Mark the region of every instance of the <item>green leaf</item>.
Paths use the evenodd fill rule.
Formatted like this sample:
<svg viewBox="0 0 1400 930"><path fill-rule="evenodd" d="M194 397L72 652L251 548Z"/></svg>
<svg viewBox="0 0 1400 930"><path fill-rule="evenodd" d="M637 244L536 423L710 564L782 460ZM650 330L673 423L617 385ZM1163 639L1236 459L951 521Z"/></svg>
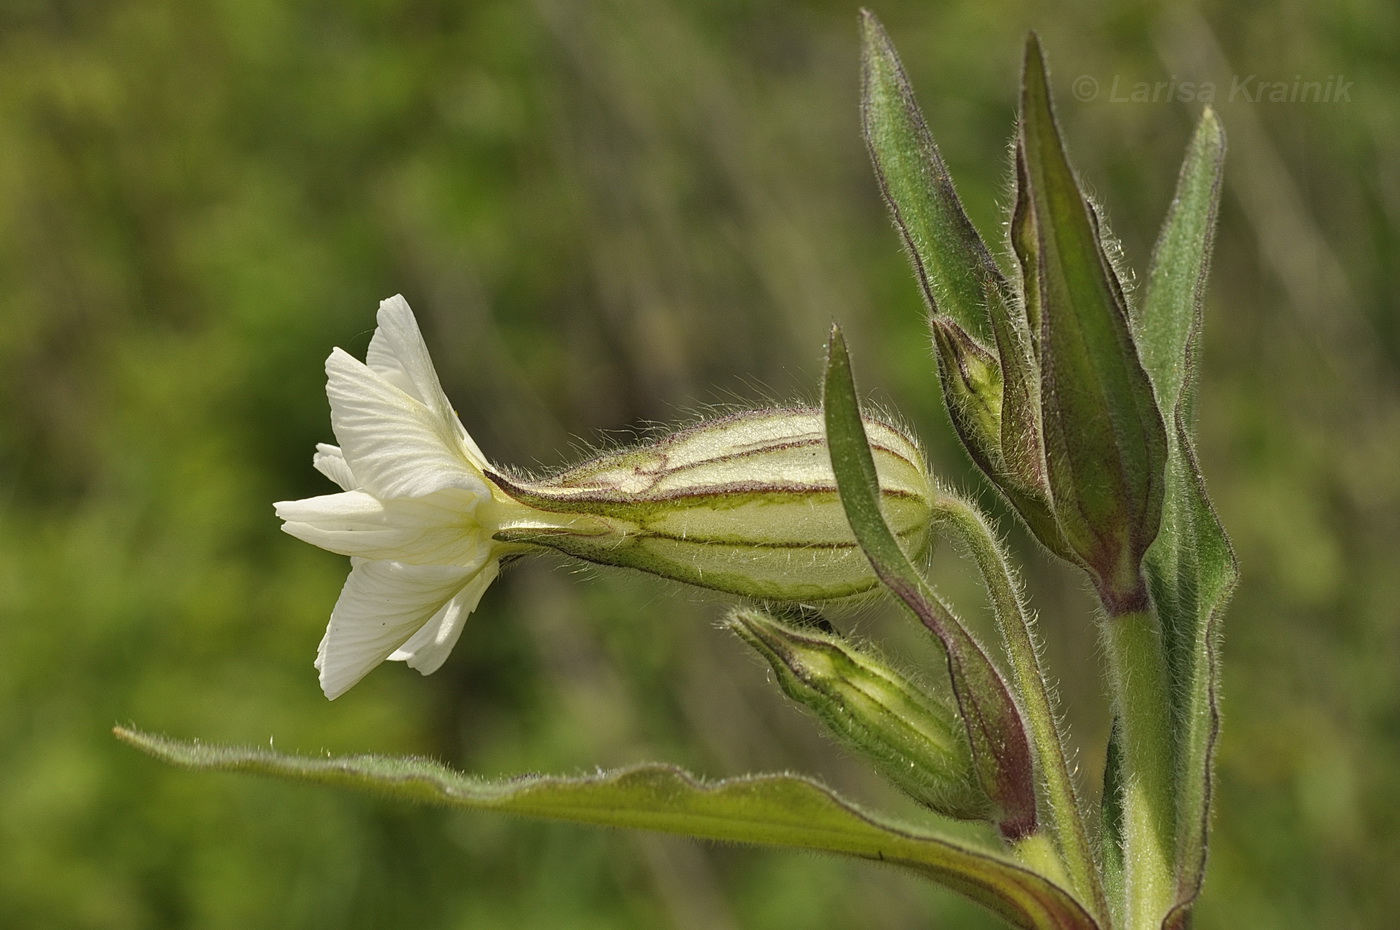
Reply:
<svg viewBox="0 0 1400 930"><path fill-rule="evenodd" d="M1175 195L1157 243L1141 310L1135 319L1145 364L1154 381L1163 410L1169 412L1174 425L1170 438L1166 502L1159 537L1147 554L1146 567L1153 599L1162 623L1178 757L1178 903L1163 926L1184 927L1203 881L1213 786L1213 758L1219 730L1219 622L1238 577L1238 565L1226 534L1210 502L1196 459L1191 432L1194 403L1194 369L1203 317L1205 288L1216 219L1225 150L1224 131L1212 110L1206 110L1189 145Z"/></svg>
<svg viewBox="0 0 1400 930"><path fill-rule="evenodd" d="M1093 577L1105 606L1114 614L1145 607L1145 593L1140 582L1141 559L1157 533L1163 504L1167 441L1151 384L1137 354L1119 281L1101 242L1093 209L1080 191L1063 146L1050 97L1048 75L1038 41L1033 34L1027 40L1018 141L1027 194L1019 209L1030 216L1013 217L1013 240L1026 234L1021 224L1032 224L1041 319L1040 349L1042 417L1049 483L1055 512L1066 542Z"/></svg>
<svg viewBox="0 0 1400 930"><path fill-rule="evenodd" d="M1189 420L1194 374L1188 367L1188 344L1195 340L1203 305L1218 209L1226 145L1223 129L1214 111L1207 107L1188 146L1172 202L1155 246L1142 301L1132 321L1144 368L1154 383L1163 417L1170 421L1183 394L1187 397L1187 415Z"/></svg>
<svg viewBox="0 0 1400 930"><path fill-rule="evenodd" d="M1003 395L1012 402L1009 411L1019 429L1027 407L1020 388L1026 372L1012 370L1013 382L1004 387L1000 360L987 348L994 334L998 344L1005 338L998 324L1012 317L1007 308L1010 290L990 252L965 213L948 172L915 99L898 55L878 19L868 11L862 11L863 62L862 83L862 127L879 185L901 237L930 314L929 323L936 350L944 401L957 435L978 468L996 482L1010 470L1002 455Z"/></svg>
<svg viewBox="0 0 1400 930"><path fill-rule="evenodd" d="M963 209L946 166L929 131L897 53L879 20L868 10L861 11L863 48L862 125L880 187L903 239L924 297L933 313L951 318L959 327L985 345L989 337L988 302L1010 290L990 252Z"/></svg>
<svg viewBox="0 0 1400 930"><path fill-rule="evenodd" d="M1210 502L1196 460L1192 440L1178 406L1176 441L1168 477L1168 501L1159 538L1147 558L1147 571L1153 598L1161 617L1177 743L1178 770L1178 849L1179 903L1164 926L1181 926L1199 893L1204 874L1213 788L1213 761L1219 730L1220 620L1237 581L1238 566L1231 544Z"/></svg>
<svg viewBox="0 0 1400 930"><path fill-rule="evenodd" d="M987 794L1000 809L1002 834L1014 839L1035 832L1038 822L1031 755L1022 717L1002 677L978 643L934 593L901 548L882 513L875 465L861 418L848 352L839 328L832 327L823 397L829 450L838 488L852 531L882 583L942 642L946 653L952 686L967 731L980 781Z"/></svg>
<svg viewBox="0 0 1400 930"><path fill-rule="evenodd" d="M118 727L117 737L163 761L198 770L241 772L377 791L400 799L582 823L660 831L713 840L822 851L900 866L939 882L979 902L1020 928L1093 928L1092 922L1066 893L1048 881L993 852L870 815L815 781L791 775L757 775L708 783L669 765L643 765L608 773L572 778L534 776L494 781L468 776L429 759L359 755L346 757L288 755L259 748L237 748L173 740Z"/></svg>
<svg viewBox="0 0 1400 930"><path fill-rule="evenodd" d="M1008 469L1022 487L1042 498L1048 498L1047 478L1045 474L1040 388L1040 349L1041 309L1035 239L1023 156L1018 146L1016 154L1016 196L1008 229L1012 248L1023 271L1021 297L1014 313L1004 301L993 307L992 320L1006 385L1003 403L1002 446ZM1033 521L1031 526L1053 551L1061 543L1052 521L1049 533L1042 534Z"/></svg>

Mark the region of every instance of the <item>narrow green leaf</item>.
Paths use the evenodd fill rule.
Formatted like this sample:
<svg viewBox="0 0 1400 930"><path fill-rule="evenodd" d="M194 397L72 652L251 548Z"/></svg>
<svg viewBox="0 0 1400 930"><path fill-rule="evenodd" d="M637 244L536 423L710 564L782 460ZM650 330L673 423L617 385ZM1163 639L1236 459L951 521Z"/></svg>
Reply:
<svg viewBox="0 0 1400 930"><path fill-rule="evenodd" d="M1153 381L1164 418L1171 419L1183 391L1189 395L1195 376L1187 367L1187 346L1197 326L1203 304L1216 223L1226 147L1224 131L1215 112L1207 107L1188 146L1173 199L1155 246L1142 301L1132 321L1144 368Z"/></svg>
<svg viewBox="0 0 1400 930"><path fill-rule="evenodd" d="M1138 357L1118 281L1098 235L1095 214L1079 188L1062 143L1051 102L1047 70L1038 41L1033 34L1027 40L1018 142L1034 230L1041 317L1040 353L1042 414L1049 484L1056 515L1066 541L1092 575L1110 613L1142 609L1146 597L1140 581L1141 558L1158 532L1164 493L1167 440L1151 384Z"/></svg>
<svg viewBox="0 0 1400 930"><path fill-rule="evenodd" d="M1054 884L993 852L868 814L815 781L791 775L757 775L708 783L669 765L643 765L609 773L573 778L535 776L500 780L475 778L422 758L365 756L340 757L287 755L259 748L237 748L173 740L118 727L118 738L168 763L199 770L244 772L301 781L372 790L401 799L557 820L675 833L704 839L823 851L900 866L939 882L992 909L1016 926L1030 930L1087 930L1095 926L1074 901Z"/></svg>
<svg viewBox="0 0 1400 930"><path fill-rule="evenodd" d="M1189 144L1174 197L1156 245L1142 305L1134 320L1144 364L1156 387L1161 409L1171 420L1167 490L1161 530L1145 561L1153 600L1162 623L1178 757L1178 903L1163 926L1184 927L1203 882L1213 785L1213 758L1219 727L1219 622L1239 574L1233 550L1208 497L1196 460L1191 432L1194 405L1195 369L1226 147L1223 129L1214 112L1207 108Z"/></svg>
<svg viewBox="0 0 1400 930"><path fill-rule="evenodd" d="M946 166L929 131L897 53L879 20L868 10L861 11L863 47L862 126L881 189L903 240L925 298L933 314L946 316L984 345L989 337L988 302L1010 290L990 252L963 209Z"/></svg>
<svg viewBox="0 0 1400 930"><path fill-rule="evenodd" d="M1175 447L1168 477L1168 499L1161 536L1148 555L1147 570L1153 598L1162 619L1177 742L1178 768L1178 904L1163 926L1184 926L1204 880L1213 788L1213 764L1219 729L1220 621L1238 578L1238 565L1230 543L1208 497L1179 403Z"/></svg>
<svg viewBox="0 0 1400 930"><path fill-rule="evenodd" d="M927 304L944 398L954 429L975 464L995 483L1015 486L1008 494L1026 497L1023 456L1003 457L1003 437L1008 429L1018 436L1036 425L1028 419L1032 398L1026 394L1026 382L1035 372L1020 365L1027 339L1018 338L1009 308L1011 290L987 247L965 213L946 166L929 131L897 53L876 16L862 10L863 60L862 93L862 128L880 186ZM1023 452L1026 444L1018 439L1009 447L1012 454ZM1010 364L1009 383L1003 384L1002 366ZM1011 422L1003 422L1003 407Z"/></svg>
<svg viewBox="0 0 1400 930"><path fill-rule="evenodd" d="M978 643L942 603L904 553L881 512L877 474L861 418L848 352L839 328L832 328L823 396L828 444L840 495L853 532L880 580L944 644L952 685L968 735L982 787L1000 810L1002 834L1013 839L1035 832L1038 821L1031 755L1022 717L1002 677Z"/></svg>
<svg viewBox="0 0 1400 930"><path fill-rule="evenodd" d="M1042 315L1036 233L1023 152L1017 145L1015 160L1015 199L1008 229L1009 240L1022 272L1020 301L1015 304L1015 314L1005 302L993 311L992 319L1006 384L1002 425L1002 446L1009 472L1016 477L1022 488L1040 498L1048 498L1049 491L1045 469L1041 404L1040 368ZM1031 527L1047 546L1061 556L1064 544L1053 521L1043 530L1036 520L1027 518Z"/></svg>

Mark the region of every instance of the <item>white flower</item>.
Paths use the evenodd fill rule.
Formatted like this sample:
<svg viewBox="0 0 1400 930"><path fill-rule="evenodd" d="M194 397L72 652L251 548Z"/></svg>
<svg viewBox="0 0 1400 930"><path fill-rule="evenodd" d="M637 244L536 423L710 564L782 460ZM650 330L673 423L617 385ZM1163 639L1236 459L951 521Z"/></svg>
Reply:
<svg viewBox="0 0 1400 930"><path fill-rule="evenodd" d="M275 504L286 533L352 559L352 570L337 601L315 662L326 697L336 699L385 659L404 661L426 675L440 668L486 589L497 576L503 556L550 549L596 563L636 569L705 588L766 600L805 601L846 597L871 589L879 582L850 530L832 472L820 412L806 407L748 411L702 423L624 450L607 452L548 478L530 479L494 469L468 435L445 397L411 310L398 295L380 304L377 327L363 363L336 348L326 362L333 429L340 446L319 445L313 465L343 489L341 493ZM917 443L895 427L867 417L887 520L911 552L922 553L929 539L931 480Z"/></svg>
<svg viewBox="0 0 1400 930"><path fill-rule="evenodd" d="M333 430L340 446L318 445L314 466L342 488L343 492L274 505L287 534L352 558L352 570L334 608L315 663L326 697L337 698L385 659L404 661L425 675L439 669L459 637L464 623L498 573L501 556L521 547L495 542L491 537L508 517L529 509L500 495L485 474L488 463L459 421L444 394L412 312L401 295L380 303L376 329L363 364L337 347L325 362Z"/></svg>

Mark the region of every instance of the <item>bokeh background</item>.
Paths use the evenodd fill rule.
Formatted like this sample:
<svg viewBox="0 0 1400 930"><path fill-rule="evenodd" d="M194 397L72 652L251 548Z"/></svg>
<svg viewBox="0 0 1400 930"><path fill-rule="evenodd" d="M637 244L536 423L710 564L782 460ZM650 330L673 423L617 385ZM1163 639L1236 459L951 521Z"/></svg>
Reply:
<svg viewBox="0 0 1400 930"><path fill-rule="evenodd" d="M548 559L510 571L490 592L446 668L431 678L387 665L332 705L320 695L310 662L347 565L279 533L270 502L328 490L309 465L313 443L331 439L320 364L332 346L363 352L378 299L402 291L418 311L450 395L481 446L498 462L548 468L593 443L726 404L813 397L828 323L846 325L864 388L917 424L939 470L963 487L978 487L941 414L919 302L858 137L856 10L853 4L654 0L211 0L8 0L0 6L0 926L22 928L817 928L992 927L994 921L947 893L873 865L418 808L329 790L167 769L112 739L114 723L190 737L309 751L425 753L487 776L671 760L710 776L787 768L816 773L869 804L899 805L775 691L758 661L718 628L723 599ZM1146 102L1115 101L1139 82L1212 81L1231 144L1204 350L1203 469L1242 560L1243 581L1228 617L1219 805L1200 928L1377 928L1400 912L1400 315L1394 284L1400 220L1400 7L1384 0L1313 3L885 3L880 5L973 217L990 236L1001 221L1020 46L1027 27L1044 37L1072 152L1136 269L1143 269L1199 104L1162 90ZM1024 558L1089 785L1098 780L1105 726L1095 633L1081 584L1004 523ZM1349 81L1348 101L1293 104L1228 98L1235 75L1262 81ZM841 612L838 623L933 668L937 656L896 618L867 606ZM962 568L937 561L940 584L979 610Z"/></svg>

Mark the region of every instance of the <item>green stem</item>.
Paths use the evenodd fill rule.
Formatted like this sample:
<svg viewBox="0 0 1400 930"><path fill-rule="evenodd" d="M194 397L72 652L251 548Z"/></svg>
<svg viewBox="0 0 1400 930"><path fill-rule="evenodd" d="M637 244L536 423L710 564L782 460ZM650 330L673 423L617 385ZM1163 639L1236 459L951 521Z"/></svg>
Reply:
<svg viewBox="0 0 1400 930"><path fill-rule="evenodd" d="M1069 877L1065 872L1064 862L1053 838L1043 832L1037 832L1020 839L1013 844L1016 857L1028 867L1060 886L1064 887L1071 884Z"/></svg>
<svg viewBox="0 0 1400 930"><path fill-rule="evenodd" d="M1035 639L1034 632L1010 564L996 536L980 510L962 497L944 491L935 502L935 518L944 529L953 531L970 550L978 566L1011 663L1014 681L1030 731L1031 742L1049 805L1049 823L1073 889L1103 927L1108 925L1107 901L1083 819L1082 810L1066 758L1065 745Z"/></svg>
<svg viewBox="0 0 1400 930"><path fill-rule="evenodd" d="M1105 624L1111 694L1120 724L1120 744L1122 763L1125 896L1125 930L1157 929L1174 901L1174 770L1169 695L1166 682L1164 654L1156 615L1149 610L1109 616Z"/></svg>

